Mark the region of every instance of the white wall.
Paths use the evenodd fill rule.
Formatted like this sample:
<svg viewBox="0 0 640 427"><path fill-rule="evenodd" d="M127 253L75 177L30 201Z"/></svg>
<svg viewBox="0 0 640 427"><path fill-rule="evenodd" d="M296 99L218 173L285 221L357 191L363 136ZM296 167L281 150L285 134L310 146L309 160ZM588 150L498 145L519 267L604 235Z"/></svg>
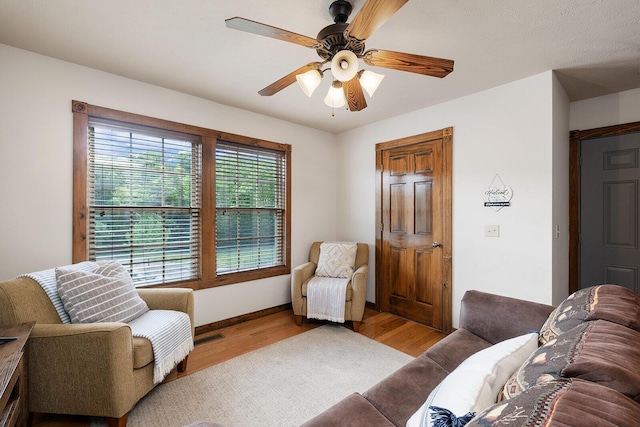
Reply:
<svg viewBox="0 0 640 427"><path fill-rule="evenodd" d="M570 130L584 130L607 126L622 124L640 121L640 88L571 103L570 108Z"/></svg>
<svg viewBox="0 0 640 427"><path fill-rule="evenodd" d="M553 274L552 305L558 305L568 296L569 272L569 172L568 168L569 162L569 124L570 106L567 94L554 73L552 82L553 106L551 111L553 126L552 158L553 170L552 203L553 208L552 219L553 235L551 257Z"/></svg>
<svg viewBox="0 0 640 427"><path fill-rule="evenodd" d="M218 104L198 98L46 57L0 44L0 281L21 274L71 263L72 209L72 124L71 103L73 99L101 106L292 145L292 266L307 261L309 245L315 240L335 238L336 185L335 142L334 135L287 122ZM196 326L290 302L289 275L229 286L219 287L196 292Z"/></svg>
<svg viewBox="0 0 640 427"><path fill-rule="evenodd" d="M366 242L373 248L375 244L375 153L375 144L450 126L454 127L453 150L453 309L454 328L459 316L459 302L467 289L476 289L551 304L553 297L552 279L552 234L554 218L552 206L553 182L553 73L546 72L541 74L492 89L340 134L338 138L338 171L358 170L357 174L339 171L339 185L337 229L338 238ZM499 211L483 207L482 194L497 173L513 191L512 205ZM484 224L500 224L500 238L484 237ZM375 301L374 273L370 273L367 300ZM373 258L370 262L370 271L374 268Z"/></svg>

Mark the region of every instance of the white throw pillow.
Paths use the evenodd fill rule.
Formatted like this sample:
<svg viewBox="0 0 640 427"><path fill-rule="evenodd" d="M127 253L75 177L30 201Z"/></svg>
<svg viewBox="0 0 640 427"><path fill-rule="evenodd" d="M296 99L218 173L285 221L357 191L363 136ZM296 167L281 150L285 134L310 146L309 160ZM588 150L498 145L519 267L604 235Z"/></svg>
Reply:
<svg viewBox="0 0 640 427"><path fill-rule="evenodd" d="M99 267L94 273L59 268L55 270L58 292L72 323L115 322L128 322L140 316L149 310L148 306L139 296L127 271L117 262L111 262Z"/></svg>
<svg viewBox="0 0 640 427"><path fill-rule="evenodd" d="M477 413L495 403L498 394L507 380L524 361L537 349L538 341L538 333L531 333L500 342L472 355L463 362L440 383L431 393L423 405L412 416L407 422L406 427L431 427L433 423L432 415L438 411L431 408L442 408L451 412L457 418L463 417L469 413Z"/></svg>
<svg viewBox="0 0 640 427"><path fill-rule="evenodd" d="M320 253L315 275L322 277L345 278L350 278L353 274L355 266L355 261L357 250L357 244L344 242L325 242L320 244Z"/></svg>

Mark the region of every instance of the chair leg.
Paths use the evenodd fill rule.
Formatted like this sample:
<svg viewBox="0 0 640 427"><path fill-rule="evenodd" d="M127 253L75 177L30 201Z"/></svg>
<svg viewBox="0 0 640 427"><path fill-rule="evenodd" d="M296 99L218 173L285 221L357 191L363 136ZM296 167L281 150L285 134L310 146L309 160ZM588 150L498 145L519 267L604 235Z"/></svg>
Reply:
<svg viewBox="0 0 640 427"><path fill-rule="evenodd" d="M353 331L355 332L359 332L360 322L358 321L353 321Z"/></svg>
<svg viewBox="0 0 640 427"><path fill-rule="evenodd" d="M185 372L187 368L188 356L188 354L182 361L178 363L177 367L177 371L180 373L181 373Z"/></svg>
<svg viewBox="0 0 640 427"><path fill-rule="evenodd" d="M295 322L297 326L302 326L302 321L303 323L302 316L303 315L295 315Z"/></svg>
<svg viewBox="0 0 640 427"><path fill-rule="evenodd" d="M126 427L128 415L128 413L126 413L126 414L119 418L115 418L107 417L107 423L108 427Z"/></svg>

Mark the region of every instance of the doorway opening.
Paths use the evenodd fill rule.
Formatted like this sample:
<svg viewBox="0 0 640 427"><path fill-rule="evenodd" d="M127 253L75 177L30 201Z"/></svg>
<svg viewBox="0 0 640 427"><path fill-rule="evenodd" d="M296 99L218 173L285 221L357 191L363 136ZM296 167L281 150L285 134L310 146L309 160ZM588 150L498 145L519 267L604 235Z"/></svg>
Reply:
<svg viewBox="0 0 640 427"><path fill-rule="evenodd" d="M570 133L570 240L569 267L569 292L573 293L581 288L601 283L615 283L639 293L640 252L638 234L640 226L639 200L640 192L640 122L585 130L575 130Z"/></svg>

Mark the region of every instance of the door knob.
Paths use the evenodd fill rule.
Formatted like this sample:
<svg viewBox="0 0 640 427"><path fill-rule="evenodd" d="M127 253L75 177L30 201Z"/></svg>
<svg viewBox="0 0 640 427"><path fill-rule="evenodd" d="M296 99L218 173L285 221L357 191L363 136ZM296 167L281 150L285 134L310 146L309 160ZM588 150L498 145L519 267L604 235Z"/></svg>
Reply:
<svg viewBox="0 0 640 427"><path fill-rule="evenodd" d="M436 241L432 243L432 247L434 248L441 247L441 244L438 242Z"/></svg>

